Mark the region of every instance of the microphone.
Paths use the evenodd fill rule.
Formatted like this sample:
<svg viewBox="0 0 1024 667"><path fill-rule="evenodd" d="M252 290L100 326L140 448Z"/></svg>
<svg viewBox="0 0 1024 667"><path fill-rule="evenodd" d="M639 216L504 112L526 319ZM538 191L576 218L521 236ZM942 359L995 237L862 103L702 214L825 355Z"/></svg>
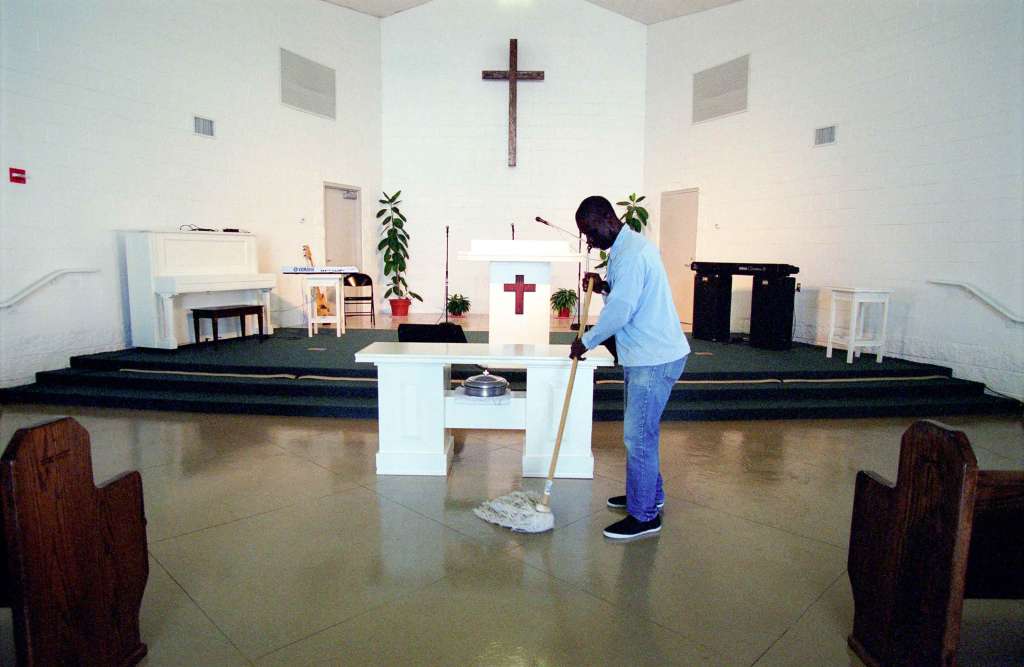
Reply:
<svg viewBox="0 0 1024 667"><path fill-rule="evenodd" d="M448 309L447 305L449 296L449 226L445 225L445 264L444 287L444 299L445 323L448 323Z"/></svg>
<svg viewBox="0 0 1024 667"><path fill-rule="evenodd" d="M571 232L544 219L539 216L535 216L535 221L540 223L551 228L558 230L570 236L575 239L579 239L581 234Z"/></svg>
<svg viewBox="0 0 1024 667"><path fill-rule="evenodd" d="M557 230L577 240L577 249L582 255L582 240L583 236L581 232L573 233L559 226L553 224L539 216L535 216L535 221L549 227ZM582 262L578 262L577 291L577 322L570 325L570 330L579 330L581 326L579 321L580 317L580 311L582 276ZM585 255L588 271L590 264L589 249Z"/></svg>

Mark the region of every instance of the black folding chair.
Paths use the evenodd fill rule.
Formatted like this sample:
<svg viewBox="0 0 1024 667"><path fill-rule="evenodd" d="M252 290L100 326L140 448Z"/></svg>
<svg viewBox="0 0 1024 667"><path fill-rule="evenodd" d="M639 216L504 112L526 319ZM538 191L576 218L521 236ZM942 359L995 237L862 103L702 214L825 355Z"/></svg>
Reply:
<svg viewBox="0 0 1024 667"><path fill-rule="evenodd" d="M371 326L375 326L375 304L373 283L371 278L367 274L359 273L346 274L343 280L343 288L345 292L343 300L344 317L347 318L354 316L365 316L369 315L371 319ZM368 287L370 290L370 295L350 296L346 293L348 287L357 288L363 288ZM368 312L364 310L352 311L348 308L349 304L363 305L368 304L370 308Z"/></svg>

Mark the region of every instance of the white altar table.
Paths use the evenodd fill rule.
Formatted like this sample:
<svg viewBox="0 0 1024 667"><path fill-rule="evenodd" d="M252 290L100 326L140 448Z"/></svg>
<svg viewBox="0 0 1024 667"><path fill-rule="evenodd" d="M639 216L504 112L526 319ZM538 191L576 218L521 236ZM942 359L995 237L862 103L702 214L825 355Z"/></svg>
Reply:
<svg viewBox="0 0 1024 667"><path fill-rule="evenodd" d="M522 461L524 477L546 477L554 444L571 364L568 345L405 343L375 342L355 354L355 361L376 364L378 372L379 447L376 459L377 474L410 475L446 475L452 461L453 443L450 428L526 430ZM566 478L593 478L593 463L591 448L594 368L614 365L613 357L605 348L599 347L589 351L579 364L555 477ZM466 397L450 385L451 364L479 364L495 370L507 365L527 369L527 391L511 391L511 396L494 399Z"/></svg>

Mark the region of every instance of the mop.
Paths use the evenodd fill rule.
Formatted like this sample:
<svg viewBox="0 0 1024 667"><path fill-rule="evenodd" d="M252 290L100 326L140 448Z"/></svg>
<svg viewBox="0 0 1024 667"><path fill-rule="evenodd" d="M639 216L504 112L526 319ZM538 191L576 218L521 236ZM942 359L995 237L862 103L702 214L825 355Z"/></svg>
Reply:
<svg viewBox="0 0 1024 667"><path fill-rule="evenodd" d="M555 471L577 370L578 358L572 358L569 379L563 403L556 440L542 497L536 493L519 490L483 503L473 511L475 515L484 520L512 530L513 532L532 533L546 532L554 527L554 517L549 505ZM577 340L582 335L587 321L593 286L593 281L588 281L583 310L577 335Z"/></svg>

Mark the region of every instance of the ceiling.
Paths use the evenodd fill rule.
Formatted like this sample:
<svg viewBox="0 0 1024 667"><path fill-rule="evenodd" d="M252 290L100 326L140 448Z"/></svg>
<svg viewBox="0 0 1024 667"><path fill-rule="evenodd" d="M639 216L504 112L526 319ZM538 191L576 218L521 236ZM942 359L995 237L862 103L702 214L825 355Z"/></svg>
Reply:
<svg viewBox="0 0 1024 667"><path fill-rule="evenodd" d="M648 25L728 4L738 0L586 0L594 4L600 6L626 17ZM427 3L431 0L324 0L330 3L382 18Z"/></svg>

